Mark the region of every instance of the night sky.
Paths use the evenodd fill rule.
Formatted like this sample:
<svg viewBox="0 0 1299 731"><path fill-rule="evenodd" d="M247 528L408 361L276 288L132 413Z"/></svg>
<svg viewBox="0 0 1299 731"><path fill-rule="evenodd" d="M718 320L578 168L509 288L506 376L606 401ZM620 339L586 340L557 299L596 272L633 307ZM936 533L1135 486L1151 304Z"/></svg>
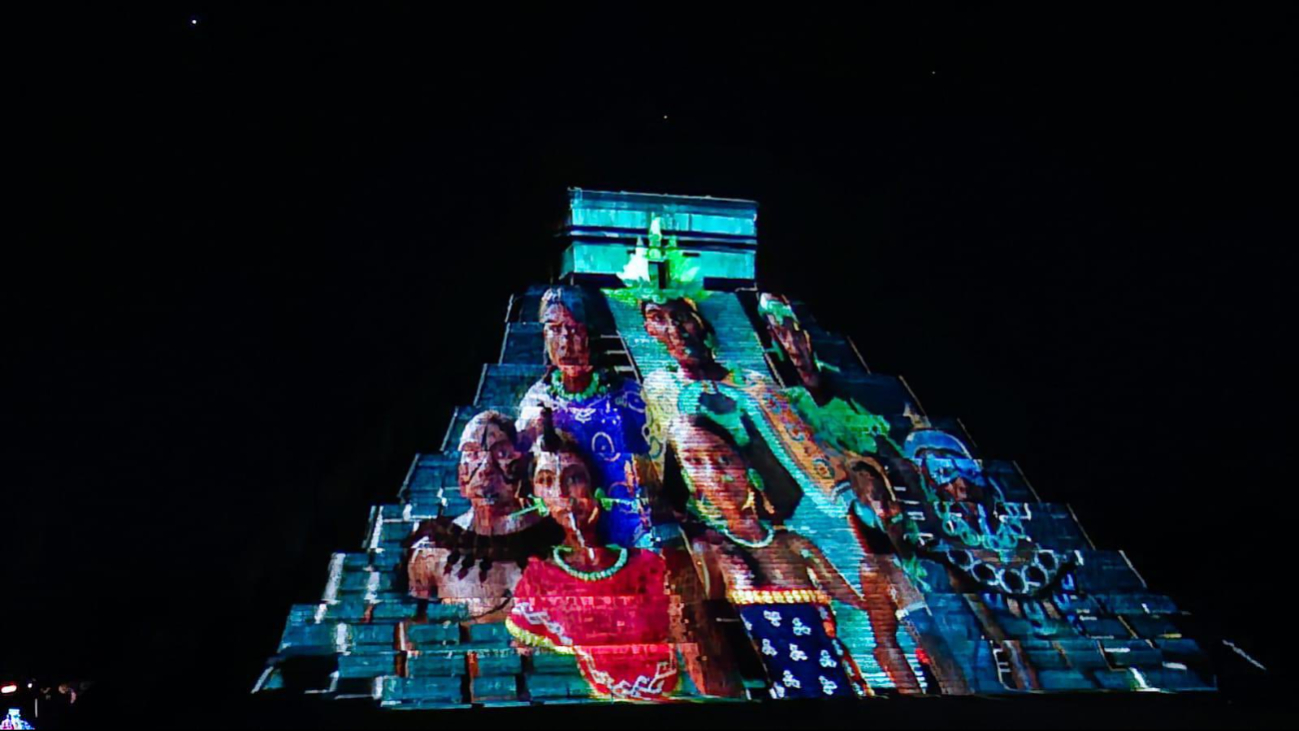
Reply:
<svg viewBox="0 0 1299 731"><path fill-rule="evenodd" d="M1125 549L1147 581L1194 612L1210 637L1227 637L1282 674L1295 630L1281 598L1293 588L1294 483L1290 375L1295 254L1295 13L1285 10L1144 11L1083 5L1051 16L1032 8L961 4L910 15L769 14L739 9L713 17L652 5L621 17L604 10L479 15L173 5L121 13L56 5L40 17L11 16L8 25L11 221L0 269L0 503L4 521L0 675L99 678L105 695L160 690L223 703L247 693L276 643L290 604L318 599L331 551L357 548L371 503L392 502L414 452L437 449L454 405L471 401L481 364L497 357L508 295L554 275L560 249L554 237L566 186L750 198L760 201L759 284L807 301L825 326L851 335L874 370L905 375L930 413L961 416L986 455L1018 459L1044 500L1070 503L1099 547Z"/></svg>

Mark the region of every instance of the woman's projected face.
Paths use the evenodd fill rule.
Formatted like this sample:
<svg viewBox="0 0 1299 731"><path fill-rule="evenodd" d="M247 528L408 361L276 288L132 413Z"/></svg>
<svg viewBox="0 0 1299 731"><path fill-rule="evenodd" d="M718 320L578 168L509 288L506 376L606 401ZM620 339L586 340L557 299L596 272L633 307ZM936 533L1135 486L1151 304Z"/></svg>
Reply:
<svg viewBox="0 0 1299 731"><path fill-rule="evenodd" d="M729 443L708 430L681 420L674 425L673 436L677 457L699 499L715 507L728 522L753 504L747 466L743 459Z"/></svg>
<svg viewBox="0 0 1299 731"><path fill-rule="evenodd" d="M533 493L543 501L549 514L565 528L588 525L596 514L598 507L589 471L580 457L570 452L544 452L537 455L533 476Z"/></svg>
<svg viewBox="0 0 1299 731"><path fill-rule="evenodd" d="M575 367L590 366L589 336L585 324L576 319L568 308L560 304L551 304L544 310L542 320L546 351L551 363L561 367L570 366Z"/></svg>

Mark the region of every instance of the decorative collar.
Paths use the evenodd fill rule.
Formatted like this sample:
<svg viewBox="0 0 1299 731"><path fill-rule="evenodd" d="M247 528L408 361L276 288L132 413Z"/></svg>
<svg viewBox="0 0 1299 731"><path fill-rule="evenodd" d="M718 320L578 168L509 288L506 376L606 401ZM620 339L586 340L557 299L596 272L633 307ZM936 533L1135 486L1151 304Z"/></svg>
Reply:
<svg viewBox="0 0 1299 731"><path fill-rule="evenodd" d="M453 519L444 516L423 521L403 543L408 553L425 541L431 546L449 551L443 572L450 573L455 570L457 578L464 579L475 564L479 567L480 578L484 578L493 565L499 563L514 563L523 569L531 556L544 556L564 539L563 529L552 519L547 517L529 527L514 533L491 535L483 535L455 524Z"/></svg>
<svg viewBox="0 0 1299 731"><path fill-rule="evenodd" d="M610 386L601 375L599 371L593 370L589 384L584 390L576 393L567 391L563 386L563 372L557 368L552 372L547 385L547 390L554 397L561 400L571 402L584 401L607 391Z"/></svg>

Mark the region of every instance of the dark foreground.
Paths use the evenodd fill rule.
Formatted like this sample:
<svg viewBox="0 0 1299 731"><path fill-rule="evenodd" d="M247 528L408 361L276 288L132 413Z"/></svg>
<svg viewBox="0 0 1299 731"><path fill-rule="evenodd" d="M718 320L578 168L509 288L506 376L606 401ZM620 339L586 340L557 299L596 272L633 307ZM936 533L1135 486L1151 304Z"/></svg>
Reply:
<svg viewBox="0 0 1299 731"><path fill-rule="evenodd" d="M903 728L1296 728L1299 718L1293 698L1252 694L1244 698L1218 694L1172 696L1154 693L1136 696L1112 694L1007 698L952 698L884 699L862 702L791 702L752 704L700 704L664 706L554 706L406 712L380 710L364 701L330 701L305 697L252 697L218 704L198 696L159 702L143 699L130 705L84 703L60 725L69 728L376 728L569 729L804 728L808 729Z"/></svg>

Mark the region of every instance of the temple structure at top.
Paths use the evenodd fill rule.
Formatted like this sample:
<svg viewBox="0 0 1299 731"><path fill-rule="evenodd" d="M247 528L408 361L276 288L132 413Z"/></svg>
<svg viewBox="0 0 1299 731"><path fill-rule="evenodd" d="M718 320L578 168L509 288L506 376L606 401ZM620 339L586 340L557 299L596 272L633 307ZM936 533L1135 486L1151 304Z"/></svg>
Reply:
<svg viewBox="0 0 1299 731"><path fill-rule="evenodd" d="M981 453L959 420L927 413L901 378L871 371L850 339L822 328L803 301L762 289L756 270L758 204L744 200L571 189L560 238L561 283L528 287L505 304L505 332L498 358L484 366L476 393L452 413L445 436L427 435L431 451L416 455L393 503L374 506L363 545L333 555L321 599L292 607L279 646L256 684L256 692L368 699L389 709L606 702L746 701L812 698L1212 689L1215 683L1202 648L1183 634L1183 612L1143 580L1121 551L1093 545L1068 507L1038 496L1013 461Z"/></svg>
<svg viewBox="0 0 1299 731"><path fill-rule="evenodd" d="M754 285L757 244L757 205L754 201L705 197L590 191L575 188L568 191L568 215L560 234L566 244L561 261L561 276L581 280L606 281L616 286L617 278L634 254L637 240L644 238L653 221L658 220L663 235L675 237L682 252L698 267L706 285L720 290Z"/></svg>

